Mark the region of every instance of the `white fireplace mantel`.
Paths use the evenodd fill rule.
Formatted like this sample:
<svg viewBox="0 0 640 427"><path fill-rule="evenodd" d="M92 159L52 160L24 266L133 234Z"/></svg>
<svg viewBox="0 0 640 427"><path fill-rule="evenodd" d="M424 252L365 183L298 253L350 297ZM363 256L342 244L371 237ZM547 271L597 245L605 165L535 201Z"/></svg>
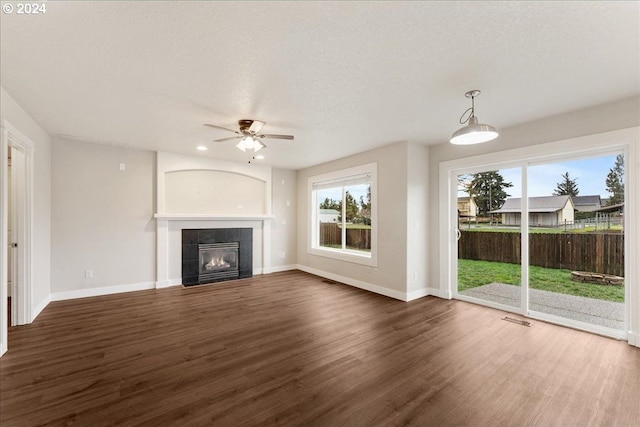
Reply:
<svg viewBox="0 0 640 427"><path fill-rule="evenodd" d="M159 220L176 221L253 221L261 221L273 219L275 215L241 215L227 214L223 215L209 214L164 214L156 213L153 217Z"/></svg>
<svg viewBox="0 0 640 427"><path fill-rule="evenodd" d="M157 271L156 288L162 288L182 284L181 277L170 277L169 266L171 261L170 254L170 248L179 248L179 244L175 242L171 243L170 234L170 229L177 230L196 228L229 228L241 226L251 227L254 231L254 251L256 241L256 233L259 233L259 267L254 269L254 274L264 274L270 272L271 256L270 252L271 238L271 221L275 215L263 214L244 215L224 214L162 214L158 213L153 216L156 220L157 239L156 267ZM257 254L254 252L254 261Z"/></svg>

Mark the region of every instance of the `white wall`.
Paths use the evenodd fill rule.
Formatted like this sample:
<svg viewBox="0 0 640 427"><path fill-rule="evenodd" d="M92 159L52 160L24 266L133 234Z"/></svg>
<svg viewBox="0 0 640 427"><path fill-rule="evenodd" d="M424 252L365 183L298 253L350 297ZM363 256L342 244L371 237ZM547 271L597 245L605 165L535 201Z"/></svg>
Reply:
<svg viewBox="0 0 640 427"><path fill-rule="evenodd" d="M67 141L57 138L53 144L52 165L52 194L54 202L52 212L52 280L51 289L55 300L58 293L116 286L151 285L155 280L155 183L155 153L143 150ZM88 279L85 275L86 270L92 270L94 276ZM120 163L125 163L125 171L120 170Z"/></svg>
<svg viewBox="0 0 640 427"><path fill-rule="evenodd" d="M50 289L51 253L51 224L50 220L51 212L51 138L34 120L4 89L0 87L0 118L6 120L34 143L34 195L33 218L33 260L34 264L32 280L32 304L33 316L37 315L49 300Z"/></svg>
<svg viewBox="0 0 640 427"><path fill-rule="evenodd" d="M298 197L297 230L297 261L300 268L310 272L345 281L350 284L400 299L405 299L407 290L407 190L408 142L399 142L338 160L318 165L298 171L297 190ZM308 226L311 216L309 209L308 178L314 176L370 163L377 163L378 201L377 211L378 219L378 267L372 267L315 255L308 254L309 236Z"/></svg>
<svg viewBox="0 0 640 427"><path fill-rule="evenodd" d="M297 213L297 171L273 168L272 172L272 212L275 217L271 221L271 271L278 271L283 269L294 268L297 256L296 249Z"/></svg>
<svg viewBox="0 0 640 427"><path fill-rule="evenodd" d="M222 171L208 170L191 170L187 171L175 171L164 174L164 191L165 213L193 213L238 214L266 214L266 182L249 176Z"/></svg>
<svg viewBox="0 0 640 427"><path fill-rule="evenodd" d="M412 299L429 294L437 293L437 290L428 288L429 230L428 216L429 204L428 184L429 174L429 157L428 148L414 143L409 143L407 153L407 227L406 231L407 237L407 287L408 299Z"/></svg>

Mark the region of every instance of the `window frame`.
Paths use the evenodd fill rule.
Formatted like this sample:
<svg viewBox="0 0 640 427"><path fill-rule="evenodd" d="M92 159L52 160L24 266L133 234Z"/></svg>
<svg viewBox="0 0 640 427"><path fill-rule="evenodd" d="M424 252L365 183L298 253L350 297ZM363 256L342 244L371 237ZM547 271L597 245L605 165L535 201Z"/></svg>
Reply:
<svg viewBox="0 0 640 427"><path fill-rule="evenodd" d="M377 267L377 236L378 232L377 213L377 163L370 163L308 177L308 194L310 211L307 241L307 252L310 254L368 266ZM335 182L338 188L352 177L370 175L371 195L371 252L366 252L347 249L328 248L319 246L319 213L317 195L317 190L313 186L329 184ZM343 200L344 198L344 187L343 189Z"/></svg>

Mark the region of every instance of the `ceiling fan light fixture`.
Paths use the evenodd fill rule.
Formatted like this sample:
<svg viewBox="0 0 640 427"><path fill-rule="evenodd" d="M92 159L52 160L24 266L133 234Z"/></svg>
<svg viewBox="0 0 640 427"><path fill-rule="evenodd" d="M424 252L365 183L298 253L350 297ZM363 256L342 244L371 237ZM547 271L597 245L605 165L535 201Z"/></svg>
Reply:
<svg viewBox="0 0 640 427"><path fill-rule="evenodd" d="M472 99L472 106L463 113L460 119L460 124L469 123L466 125L454 132L450 139L450 143L457 145L468 145L481 143L493 140L499 136L498 132L493 126L486 124L479 124L475 112L474 98L480 94L480 90L473 90L465 93L465 96ZM470 112L470 113L468 118L463 120L464 116Z"/></svg>
<svg viewBox="0 0 640 427"><path fill-rule="evenodd" d="M246 135L236 146L238 148L245 153L248 150L252 150L256 152L267 146L259 140L250 135Z"/></svg>
<svg viewBox="0 0 640 427"><path fill-rule="evenodd" d="M254 147L253 145L254 152L256 152L267 146L261 141L257 139L254 139Z"/></svg>

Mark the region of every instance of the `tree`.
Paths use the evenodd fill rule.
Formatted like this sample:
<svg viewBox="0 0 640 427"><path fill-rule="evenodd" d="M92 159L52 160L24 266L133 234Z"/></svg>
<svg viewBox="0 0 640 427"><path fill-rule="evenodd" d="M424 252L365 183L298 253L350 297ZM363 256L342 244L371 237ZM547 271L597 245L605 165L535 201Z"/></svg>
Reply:
<svg viewBox="0 0 640 427"><path fill-rule="evenodd" d="M611 197L609 198L608 205L614 205L624 203L624 156L620 154L616 156L614 167L610 169L606 179L606 187L608 192L611 193Z"/></svg>
<svg viewBox="0 0 640 427"><path fill-rule="evenodd" d="M574 179L570 179L569 172L565 172L562 176L562 181L558 182L555 190L553 191L553 195L557 196L566 195L573 197L577 196L579 194L579 190L576 182L578 178Z"/></svg>
<svg viewBox="0 0 640 427"><path fill-rule="evenodd" d="M326 197L324 201L320 203L319 208L322 209L333 209L337 210L341 212L341 202L339 202L335 200L327 198Z"/></svg>
<svg viewBox="0 0 640 427"><path fill-rule="evenodd" d="M468 188L469 193L471 197L475 197L475 199L480 215L487 215L489 211L495 210L500 208L508 196L504 189L514 186L511 182L505 182L503 177L496 171L490 171L488 172L478 173L471 175L472 178Z"/></svg>
<svg viewBox="0 0 640 427"><path fill-rule="evenodd" d="M345 193L346 209L345 207L346 223L353 222L354 218L358 218L359 210L358 204L354 196L347 190ZM342 221L342 200L339 205L340 205L339 209L341 213L338 218L339 221Z"/></svg>
<svg viewBox="0 0 640 427"><path fill-rule="evenodd" d="M371 185L368 185L367 190L366 203L363 196L360 196L360 216L362 223L367 225L371 225Z"/></svg>

